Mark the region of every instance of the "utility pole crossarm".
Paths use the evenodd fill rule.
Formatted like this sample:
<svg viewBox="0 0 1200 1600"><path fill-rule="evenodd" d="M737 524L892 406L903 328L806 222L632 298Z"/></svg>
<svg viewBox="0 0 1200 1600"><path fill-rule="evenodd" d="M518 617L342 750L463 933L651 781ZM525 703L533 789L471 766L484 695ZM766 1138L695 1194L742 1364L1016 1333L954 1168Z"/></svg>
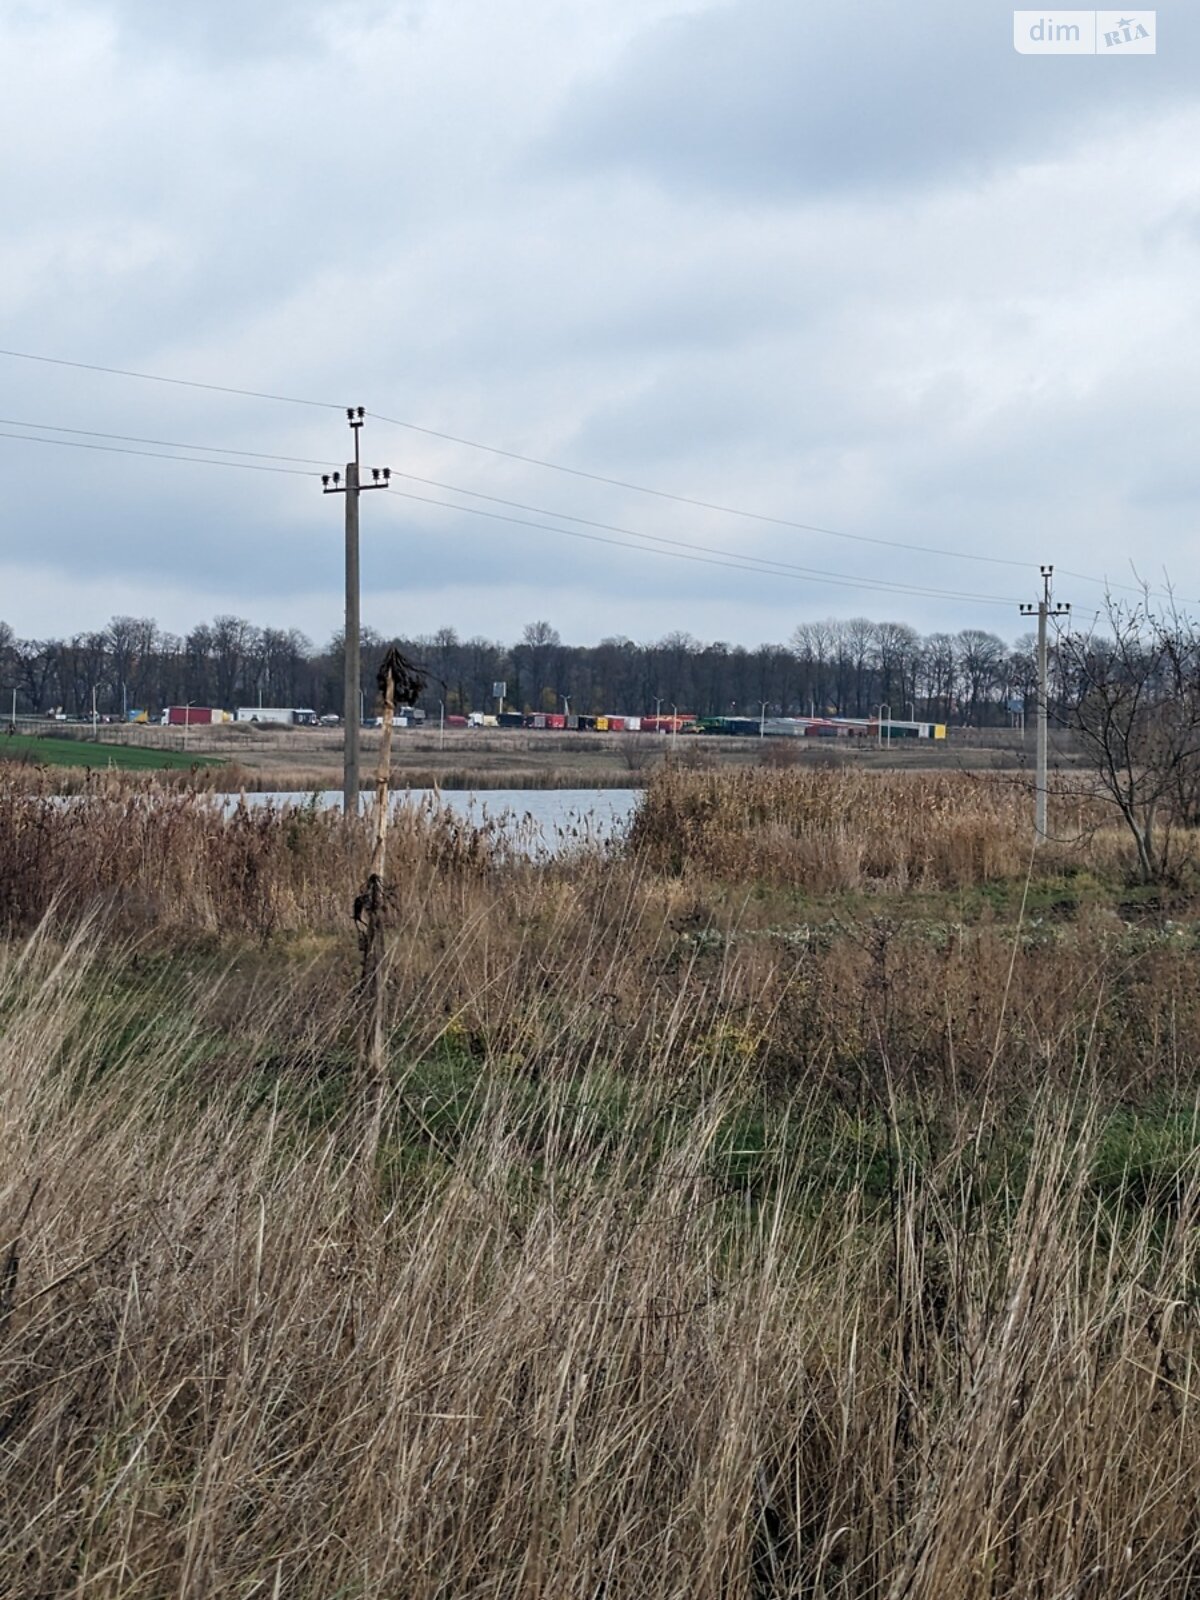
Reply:
<svg viewBox="0 0 1200 1600"><path fill-rule="evenodd" d="M344 484L338 471L322 475L323 494L345 494L345 615L343 807L346 814L357 814L359 805L360 702L360 659L361 643L359 545L359 496L363 491L390 487L391 468L372 468L372 483L361 483L360 432L365 422L365 408L347 408L347 420L354 437L354 460L346 464Z"/></svg>

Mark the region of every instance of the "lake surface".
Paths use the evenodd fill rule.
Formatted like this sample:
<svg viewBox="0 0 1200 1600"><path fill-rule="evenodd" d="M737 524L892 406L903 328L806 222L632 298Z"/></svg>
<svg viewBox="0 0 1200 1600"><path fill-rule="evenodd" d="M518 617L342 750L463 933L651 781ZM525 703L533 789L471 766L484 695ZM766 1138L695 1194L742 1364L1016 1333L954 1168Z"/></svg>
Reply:
<svg viewBox="0 0 1200 1600"><path fill-rule="evenodd" d="M643 792L639 789L505 789L462 791L413 789L392 791L393 809L432 802L474 824L492 823L516 844L532 853L555 852L577 843L602 842L618 837L627 825ZM303 807L314 803L325 808L341 808L342 792L332 790L313 793L247 793L245 803ZM374 805L374 796L364 791L360 801L364 812ZM232 795L225 800L230 809L239 802Z"/></svg>

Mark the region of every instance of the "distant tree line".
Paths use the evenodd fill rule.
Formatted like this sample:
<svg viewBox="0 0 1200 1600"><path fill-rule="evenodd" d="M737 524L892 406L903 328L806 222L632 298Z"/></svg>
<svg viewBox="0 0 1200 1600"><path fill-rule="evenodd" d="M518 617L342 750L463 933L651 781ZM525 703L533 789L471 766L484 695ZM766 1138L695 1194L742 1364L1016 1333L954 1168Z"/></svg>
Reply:
<svg viewBox="0 0 1200 1600"><path fill-rule="evenodd" d="M895 718L916 717L955 724L1006 725L1014 701L1032 708L1036 667L1031 636L1010 645L993 633L974 628L922 635L906 624L856 618L800 623L787 642L750 648L675 632L649 644L614 636L592 646L567 645L548 621L531 622L511 645L478 636L463 639L453 628L396 642L428 671L429 683L421 705L432 715L494 709L493 683L506 682L508 706L522 710L643 713L676 708L699 715L757 714L824 713L867 717L886 704ZM68 715L90 716L94 702L102 715L121 715L134 708L155 712L168 704L310 706L320 713L341 712L344 642L340 634L321 649L300 632L259 626L224 614L181 635L160 628L153 619L117 615L104 628L63 639L25 639L0 621L0 709L9 712L15 690L18 715L60 708ZM363 641L362 682L370 685L389 640L367 628Z"/></svg>

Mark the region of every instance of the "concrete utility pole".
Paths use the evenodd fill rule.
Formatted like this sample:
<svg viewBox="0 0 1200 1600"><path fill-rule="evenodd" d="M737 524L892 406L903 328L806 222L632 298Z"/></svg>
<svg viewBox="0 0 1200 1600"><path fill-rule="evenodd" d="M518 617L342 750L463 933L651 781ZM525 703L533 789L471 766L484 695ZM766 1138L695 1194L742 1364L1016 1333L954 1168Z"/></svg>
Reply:
<svg viewBox="0 0 1200 1600"><path fill-rule="evenodd" d="M1035 830L1038 843L1047 840L1048 740L1048 618L1066 616L1071 611L1068 604L1051 604L1053 565L1040 567L1044 593L1037 605L1022 604L1020 608L1022 616L1038 615L1037 658L1036 764Z"/></svg>
<svg viewBox="0 0 1200 1600"><path fill-rule="evenodd" d="M322 475L323 493L345 495L345 638L343 803L345 814L358 814L360 789L359 770L360 726L363 714L360 687L360 650L359 497L362 490L389 487L391 468L372 468L372 483L362 484L360 480L360 431L365 421L365 409L361 407L347 409L347 419L354 438L354 460L347 463L344 485L338 472Z"/></svg>

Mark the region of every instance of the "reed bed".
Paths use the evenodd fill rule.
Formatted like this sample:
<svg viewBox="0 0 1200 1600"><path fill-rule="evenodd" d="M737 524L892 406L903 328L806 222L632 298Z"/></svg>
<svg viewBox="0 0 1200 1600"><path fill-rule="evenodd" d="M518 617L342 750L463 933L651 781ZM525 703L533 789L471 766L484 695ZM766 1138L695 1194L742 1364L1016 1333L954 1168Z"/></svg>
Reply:
<svg viewBox="0 0 1200 1600"><path fill-rule="evenodd" d="M229 810L216 798L162 784L129 784L113 778L91 783L83 795L66 797L22 783L10 784L0 774L0 928L17 931L35 924L52 905L60 922L69 927L82 915L103 911L113 927L256 935L324 928L343 923L356 886L365 874L369 851L365 827L328 808L238 804ZM398 809L392 847L398 877L477 871L504 852L495 830L462 822L435 804Z"/></svg>
<svg viewBox="0 0 1200 1600"><path fill-rule="evenodd" d="M1028 783L1009 777L960 773L869 773L838 766L699 771L668 765L653 773L630 840L656 870L676 870L685 863L739 882L762 877L823 893L857 889L870 882L895 888L953 888L1022 874L1030 867L1031 801ZM1054 865L1083 858L1107 870L1118 863L1121 845L1111 821L1095 801L1077 796L1055 800L1050 830L1059 842L1042 855Z"/></svg>

